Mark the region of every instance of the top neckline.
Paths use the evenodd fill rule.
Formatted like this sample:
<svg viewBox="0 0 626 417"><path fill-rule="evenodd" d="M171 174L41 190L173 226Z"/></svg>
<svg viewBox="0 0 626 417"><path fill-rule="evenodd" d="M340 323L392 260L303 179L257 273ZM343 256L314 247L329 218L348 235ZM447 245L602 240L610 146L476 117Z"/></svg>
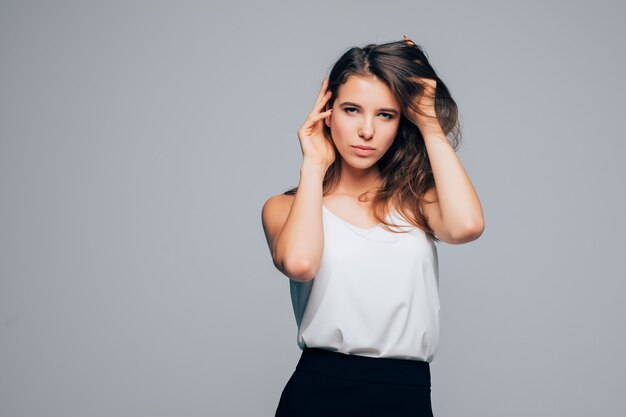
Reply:
<svg viewBox="0 0 626 417"><path fill-rule="evenodd" d="M353 228L363 232L370 232L377 229L382 227L384 223L380 222L375 225L368 228L364 228L353 224L340 217L334 213L328 208L323 204L322 203L322 208L326 210L330 215L347 225Z"/></svg>

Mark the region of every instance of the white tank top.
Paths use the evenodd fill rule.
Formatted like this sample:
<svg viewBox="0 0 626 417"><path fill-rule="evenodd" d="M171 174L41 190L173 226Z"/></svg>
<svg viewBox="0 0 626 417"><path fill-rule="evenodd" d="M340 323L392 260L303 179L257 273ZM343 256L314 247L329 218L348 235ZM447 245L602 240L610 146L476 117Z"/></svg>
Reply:
<svg viewBox="0 0 626 417"><path fill-rule="evenodd" d="M369 229L358 227L342 219L323 206L324 247L320 268L316 277L308 282L289 280L291 299L298 329L297 342L301 350L305 347L317 347L348 354L416 360L431 362L438 349L439 331L439 313L438 256L434 241L423 231L407 222L394 210L385 219L399 225L395 230L409 230L408 234L387 231L381 223Z"/></svg>

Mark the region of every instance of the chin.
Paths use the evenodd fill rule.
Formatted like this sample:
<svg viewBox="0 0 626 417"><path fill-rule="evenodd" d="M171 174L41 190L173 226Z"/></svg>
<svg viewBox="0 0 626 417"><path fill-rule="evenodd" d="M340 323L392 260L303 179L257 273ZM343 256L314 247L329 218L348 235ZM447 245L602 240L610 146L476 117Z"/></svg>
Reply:
<svg viewBox="0 0 626 417"><path fill-rule="evenodd" d="M352 156L348 158L343 157L343 162L355 168L362 169L366 169L370 168L375 165L378 161L378 159L368 158L363 158L356 156Z"/></svg>

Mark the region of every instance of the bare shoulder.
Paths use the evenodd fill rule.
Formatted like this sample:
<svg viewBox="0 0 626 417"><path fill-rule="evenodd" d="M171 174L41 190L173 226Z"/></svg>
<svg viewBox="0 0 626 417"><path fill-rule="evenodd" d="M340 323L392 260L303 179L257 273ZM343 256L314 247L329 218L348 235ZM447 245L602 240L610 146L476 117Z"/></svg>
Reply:
<svg viewBox="0 0 626 417"><path fill-rule="evenodd" d="M282 229L290 212L295 196L286 194L278 194L270 197L264 204L262 210L262 223L266 239L272 255L273 257L276 240Z"/></svg>
<svg viewBox="0 0 626 417"><path fill-rule="evenodd" d="M296 196L284 194L278 194L270 197L267 200L264 204L262 210L262 219L263 223L272 222L277 217L282 217L283 213L286 217L290 211L295 197Z"/></svg>

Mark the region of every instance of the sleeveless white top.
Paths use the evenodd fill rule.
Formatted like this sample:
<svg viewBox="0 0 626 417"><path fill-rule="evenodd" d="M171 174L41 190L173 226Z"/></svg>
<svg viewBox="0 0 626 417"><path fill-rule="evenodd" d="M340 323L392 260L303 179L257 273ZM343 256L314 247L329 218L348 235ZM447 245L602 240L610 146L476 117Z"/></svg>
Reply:
<svg viewBox="0 0 626 417"><path fill-rule="evenodd" d="M437 250L433 240L423 231L407 222L394 209L385 220L401 226L394 229L400 231L409 230L409 233L395 233L385 229L382 223L370 228L358 227L342 219L323 206L324 247L320 268L316 277L308 282L289 280L291 299L298 329L296 342L302 351L305 347L318 347L342 353L373 357L387 357L431 362L438 349L440 304L439 297Z"/></svg>

